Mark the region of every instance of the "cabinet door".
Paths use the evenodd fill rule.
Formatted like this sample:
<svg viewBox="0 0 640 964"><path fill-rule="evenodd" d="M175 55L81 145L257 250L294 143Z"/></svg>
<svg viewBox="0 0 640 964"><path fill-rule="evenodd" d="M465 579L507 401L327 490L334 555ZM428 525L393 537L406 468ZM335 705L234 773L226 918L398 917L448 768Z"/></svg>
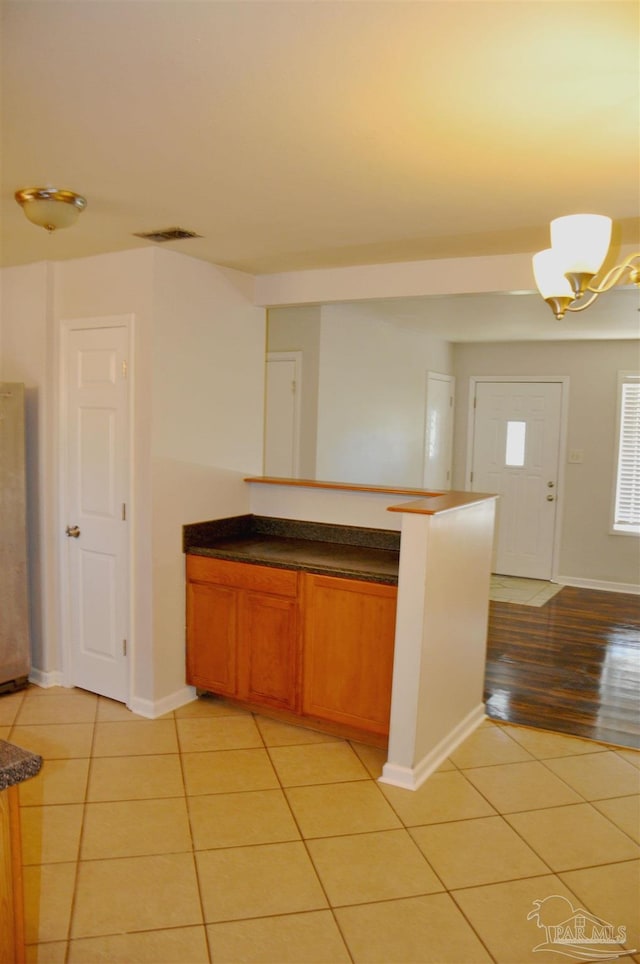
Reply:
<svg viewBox="0 0 640 964"><path fill-rule="evenodd" d="M393 586L307 574L304 587L303 710L305 714L337 722L378 734L388 734L392 679L397 589Z"/></svg>
<svg viewBox="0 0 640 964"><path fill-rule="evenodd" d="M24 935L24 901L22 877L22 862L18 786L13 785L0 792L0 962L25 962Z"/></svg>
<svg viewBox="0 0 640 964"><path fill-rule="evenodd" d="M298 668L298 609L297 600L273 595L244 592L242 600L240 614L239 675L239 696L247 700L295 710L298 706L296 697Z"/></svg>
<svg viewBox="0 0 640 964"><path fill-rule="evenodd" d="M209 583L188 580L187 585L187 682L191 685L225 695L237 695L236 673L238 604L238 590Z"/></svg>

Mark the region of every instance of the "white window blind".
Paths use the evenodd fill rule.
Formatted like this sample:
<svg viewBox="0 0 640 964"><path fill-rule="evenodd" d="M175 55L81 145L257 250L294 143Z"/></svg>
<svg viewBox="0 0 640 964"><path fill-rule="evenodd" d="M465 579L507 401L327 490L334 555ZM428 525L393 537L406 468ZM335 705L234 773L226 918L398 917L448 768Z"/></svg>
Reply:
<svg viewBox="0 0 640 964"><path fill-rule="evenodd" d="M640 534L640 373L624 372L619 375L619 430L613 531Z"/></svg>

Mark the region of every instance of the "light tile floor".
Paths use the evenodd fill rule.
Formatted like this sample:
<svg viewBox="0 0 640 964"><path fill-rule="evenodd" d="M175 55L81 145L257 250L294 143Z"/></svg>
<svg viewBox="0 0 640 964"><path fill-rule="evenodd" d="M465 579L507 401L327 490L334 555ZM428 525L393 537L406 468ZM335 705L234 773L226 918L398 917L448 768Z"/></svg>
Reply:
<svg viewBox="0 0 640 964"><path fill-rule="evenodd" d="M138 718L119 704L81 691L33 688L0 698L0 735L44 755L42 774L20 785L29 961L175 964L257 962L359 962L460 964L541 962L567 959L556 950L536 950L547 934L530 913L541 900L540 924L559 922L551 914L581 909L627 932L624 947L605 947L628 961L640 961L639 811L640 753L555 734L486 721L416 793L378 783L384 752L240 711L220 700L205 697L157 721Z"/></svg>
<svg viewBox="0 0 640 964"><path fill-rule="evenodd" d="M562 585L543 580L492 574L490 585L490 600L500 602L507 602L538 607L542 606L560 591L563 587Z"/></svg>

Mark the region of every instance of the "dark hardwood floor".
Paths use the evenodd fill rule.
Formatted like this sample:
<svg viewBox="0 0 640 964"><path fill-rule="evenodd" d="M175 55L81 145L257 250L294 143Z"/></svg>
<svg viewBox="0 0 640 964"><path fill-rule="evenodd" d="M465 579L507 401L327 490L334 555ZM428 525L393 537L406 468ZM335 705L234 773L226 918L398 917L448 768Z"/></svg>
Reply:
<svg viewBox="0 0 640 964"><path fill-rule="evenodd" d="M490 608L485 696L487 714L490 718L574 735L626 747L640 748L640 596L566 587L540 608L492 601Z"/></svg>

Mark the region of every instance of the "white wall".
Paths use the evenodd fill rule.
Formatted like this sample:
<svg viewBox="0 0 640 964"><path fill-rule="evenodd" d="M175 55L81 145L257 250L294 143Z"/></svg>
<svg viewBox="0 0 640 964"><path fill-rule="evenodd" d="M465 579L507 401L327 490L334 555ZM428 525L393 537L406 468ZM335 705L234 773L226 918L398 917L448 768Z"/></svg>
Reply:
<svg viewBox="0 0 640 964"><path fill-rule="evenodd" d="M266 312L253 306L250 277L170 252L158 251L154 264L152 431L152 513L153 637L155 672L154 700L167 699L184 680L185 602L184 557L182 553L182 526L186 523L249 512L249 491L242 478L262 471L264 375Z"/></svg>
<svg viewBox="0 0 640 964"><path fill-rule="evenodd" d="M269 306L339 303L362 300L413 297L417 296L502 291L531 288L531 254L519 253L507 255L472 257L464 259L464 270L461 270L461 260L456 258L348 266L337 268L313 269L258 276L256 280L256 303Z"/></svg>
<svg viewBox="0 0 640 964"><path fill-rule="evenodd" d="M384 485L421 487L423 474L426 374L429 370L449 374L452 370L452 349L450 344L427 334L389 323L359 316L357 306L323 306L321 329L316 478L325 480Z"/></svg>
<svg viewBox="0 0 640 964"><path fill-rule="evenodd" d="M316 478L316 447L320 333L321 311L320 306L307 306L298 308L273 309L268 312L267 337L267 351L275 352L302 351L301 431L300 454L300 478Z"/></svg>
<svg viewBox="0 0 640 964"><path fill-rule="evenodd" d="M155 665L153 639L150 630L153 610L151 560L152 508L150 467L152 411L151 407L153 316L152 284L155 250L150 247L135 250L61 262L54 264L54 303L53 338L58 339L62 321L126 315L133 315L133 357L130 361L130 375L133 387L133 451L130 517L132 528L132 605L131 688L137 699L153 700L155 681Z"/></svg>
<svg viewBox="0 0 640 964"><path fill-rule="evenodd" d="M321 487L254 482L249 484L251 513L274 517L341 525L347 525L399 531L401 527L402 517L398 512L389 511L389 507L415 500L416 495L397 495L389 492L341 490Z"/></svg>
<svg viewBox="0 0 640 964"><path fill-rule="evenodd" d="M472 294L532 290L531 253L522 253L462 258L431 259L418 261L356 265L342 267L301 270L257 276L255 287L255 303L267 306L343 303L372 300L419 297L432 295ZM624 245L619 249L617 258L620 262L634 252L634 246Z"/></svg>
<svg viewBox="0 0 640 964"><path fill-rule="evenodd" d="M610 533L614 466L617 371L640 368L639 343L635 341L590 341L586 342L553 342L459 344L455 346L455 372L457 380L457 401L454 464L454 488L464 489L467 431L469 377L473 375L565 375L570 377L567 449L583 449L584 459L581 464L564 464L563 513L558 571L560 580L591 580L604 583L636 585L640 582L640 547L638 538Z"/></svg>
<svg viewBox="0 0 640 964"><path fill-rule="evenodd" d="M254 307L252 278L153 247L98 257L4 269L1 274L0 378L26 384L31 606L34 666L47 675L59 670L57 553L61 534L57 512L57 427L58 333L61 319L134 314L135 438L133 503L135 510L134 557L135 634L133 677L136 697L151 704L170 698L183 681L184 593L180 530L185 522L248 511L249 495L242 476L261 473L262 453L265 330L264 309ZM321 308L319 478L394 485L421 485L426 370L456 374L458 395L454 487L463 488L468 380L470 374L560 374L571 376L569 446L586 452L583 464L566 466L560 576L630 584L638 582L638 539L609 535L617 370L639 368L637 341L452 345L389 323L364 321L353 304ZM375 441L374 456L365 455L363 440Z"/></svg>
<svg viewBox="0 0 640 964"><path fill-rule="evenodd" d="M57 631L59 623L58 555L62 531L58 514L58 346L62 320L133 315L133 355L130 368L133 378L133 629L132 690L136 709L149 711L180 696L184 686L184 559L181 546L181 528L184 523L248 510L249 494L242 477L261 472L265 311L252 305L252 278L153 247L64 262L2 269L0 378L25 382L31 405L29 451L30 549L34 668L51 682L58 681L63 662Z"/></svg>

